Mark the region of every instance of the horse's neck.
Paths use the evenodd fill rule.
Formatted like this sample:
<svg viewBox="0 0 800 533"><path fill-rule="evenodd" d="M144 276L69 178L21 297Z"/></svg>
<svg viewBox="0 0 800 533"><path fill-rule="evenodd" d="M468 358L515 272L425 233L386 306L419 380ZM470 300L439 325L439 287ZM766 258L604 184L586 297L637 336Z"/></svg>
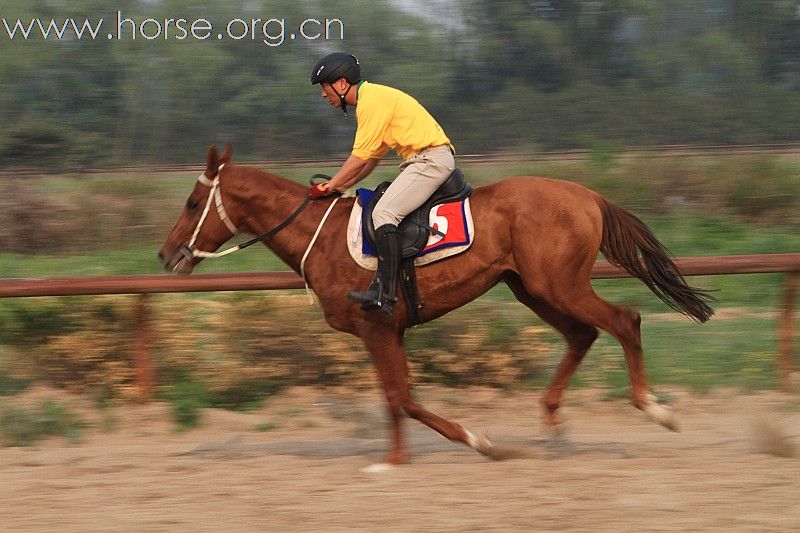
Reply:
<svg viewBox="0 0 800 533"><path fill-rule="evenodd" d="M285 221L304 201L306 194L306 189L284 178L274 175L259 172L248 176L247 183L240 199L246 222L242 228L255 235L266 233ZM316 229L313 221L320 222L315 217L303 216L314 210L313 203L288 225L264 243L292 268L299 271L300 262L310 239Z"/></svg>

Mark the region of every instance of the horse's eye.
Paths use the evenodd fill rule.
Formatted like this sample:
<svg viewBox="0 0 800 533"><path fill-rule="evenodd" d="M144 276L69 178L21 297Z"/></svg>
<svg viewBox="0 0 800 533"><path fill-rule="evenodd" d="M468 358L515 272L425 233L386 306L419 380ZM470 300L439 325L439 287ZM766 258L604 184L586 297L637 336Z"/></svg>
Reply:
<svg viewBox="0 0 800 533"><path fill-rule="evenodd" d="M198 206L199 206L198 202L194 200L191 198L189 198L186 203L186 208L187 212L192 213L197 210Z"/></svg>

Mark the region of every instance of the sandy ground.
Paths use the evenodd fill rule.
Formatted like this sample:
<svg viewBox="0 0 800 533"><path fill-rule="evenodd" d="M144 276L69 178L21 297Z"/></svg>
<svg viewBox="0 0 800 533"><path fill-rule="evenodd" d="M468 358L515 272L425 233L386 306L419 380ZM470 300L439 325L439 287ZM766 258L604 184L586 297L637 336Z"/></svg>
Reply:
<svg viewBox="0 0 800 533"><path fill-rule="evenodd" d="M206 410L201 428L177 434L169 421L167 405L120 406L103 425L117 426L113 431L92 428L80 445L53 438L33 448L0 448L0 529L7 531L348 531L800 531L800 461L792 447L800 443L800 397L766 393L743 396L733 391L716 391L705 396L670 390L683 432L674 434L655 425L623 400L601 401L603 390L570 391L563 413L569 419L562 436L547 438L538 417L538 392L513 393L484 389L458 390L421 386L419 396L427 407L476 431L485 431L499 445L517 447L525 458L493 463L409 420L412 463L381 474L366 474L359 469L380 459L386 446L381 398L377 391L355 394L300 388L281 394L255 413ZM85 416L109 417L86 410Z"/></svg>

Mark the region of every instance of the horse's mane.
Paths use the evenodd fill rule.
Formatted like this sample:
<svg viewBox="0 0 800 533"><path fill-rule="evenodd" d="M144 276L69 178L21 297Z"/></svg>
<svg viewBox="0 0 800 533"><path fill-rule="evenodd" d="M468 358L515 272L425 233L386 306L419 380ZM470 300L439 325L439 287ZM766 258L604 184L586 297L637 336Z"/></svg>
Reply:
<svg viewBox="0 0 800 533"><path fill-rule="evenodd" d="M283 190L294 192L300 192L306 189L307 187L290 179L272 172L247 164L238 164L230 163L231 169L235 169L239 174L239 178L243 179L243 183L247 183L252 184L260 188L266 185L272 186L275 191Z"/></svg>

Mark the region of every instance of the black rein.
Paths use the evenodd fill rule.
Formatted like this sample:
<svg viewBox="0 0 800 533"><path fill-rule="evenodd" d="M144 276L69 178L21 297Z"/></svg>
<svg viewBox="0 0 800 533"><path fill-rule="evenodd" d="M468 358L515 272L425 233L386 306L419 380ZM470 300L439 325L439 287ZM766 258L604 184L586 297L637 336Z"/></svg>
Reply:
<svg viewBox="0 0 800 533"><path fill-rule="evenodd" d="M271 238L276 234L287 226L304 210L312 199L310 196L307 196L297 209L292 213L282 222L278 225L270 230L239 245L238 244L238 249L243 249L259 242L267 240ZM322 174L316 174L310 178L310 183L313 185L317 179L326 180L330 180L330 177ZM329 196L341 195L339 192L330 194Z"/></svg>

